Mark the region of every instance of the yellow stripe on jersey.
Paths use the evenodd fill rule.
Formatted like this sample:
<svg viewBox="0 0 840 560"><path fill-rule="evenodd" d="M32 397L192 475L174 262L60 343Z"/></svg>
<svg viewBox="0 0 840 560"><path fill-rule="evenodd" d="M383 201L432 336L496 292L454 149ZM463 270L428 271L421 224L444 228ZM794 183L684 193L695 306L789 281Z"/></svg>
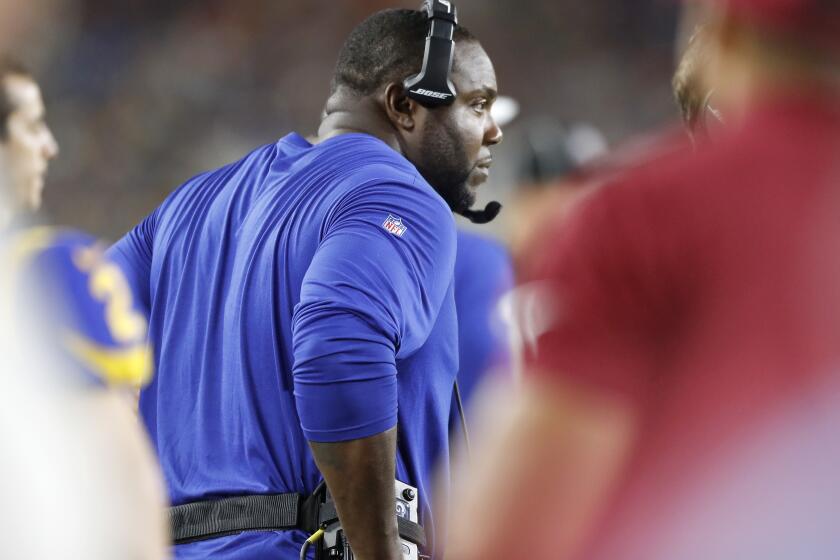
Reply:
<svg viewBox="0 0 840 560"><path fill-rule="evenodd" d="M152 371L152 362L151 349L147 344L139 343L128 347L114 348L103 346L95 343L76 333L68 333L65 338L66 347L73 355L90 369L98 373L107 383L115 385L130 385L136 387L144 386L150 379Z"/></svg>
<svg viewBox="0 0 840 560"><path fill-rule="evenodd" d="M12 265L21 268L25 260L44 250L50 246L59 234L59 231L54 228L47 226L28 228L16 234L13 238L9 255Z"/></svg>

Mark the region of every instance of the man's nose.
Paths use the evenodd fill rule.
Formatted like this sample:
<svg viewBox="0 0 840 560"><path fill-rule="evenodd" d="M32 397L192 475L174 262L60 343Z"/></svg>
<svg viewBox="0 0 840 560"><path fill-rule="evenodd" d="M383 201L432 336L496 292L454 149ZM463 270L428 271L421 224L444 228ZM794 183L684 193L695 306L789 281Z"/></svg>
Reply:
<svg viewBox="0 0 840 560"><path fill-rule="evenodd" d="M57 156L59 152L59 146L54 136L50 129L46 129L44 141L43 146L43 154L46 159L51 159Z"/></svg>
<svg viewBox="0 0 840 560"><path fill-rule="evenodd" d="M490 146L494 146L500 144L503 139L503 133L501 129L491 115L490 120L490 125L487 130L485 134L485 144Z"/></svg>

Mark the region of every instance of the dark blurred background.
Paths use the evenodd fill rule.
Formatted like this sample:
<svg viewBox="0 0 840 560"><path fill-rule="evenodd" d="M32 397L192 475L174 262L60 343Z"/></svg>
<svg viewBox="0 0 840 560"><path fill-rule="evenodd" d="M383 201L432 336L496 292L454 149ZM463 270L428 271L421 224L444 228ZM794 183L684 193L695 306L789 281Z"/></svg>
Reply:
<svg viewBox="0 0 840 560"><path fill-rule="evenodd" d="M347 0L120 0L29 0L17 3L14 28L0 22L4 49L30 66L44 87L50 123L62 149L47 178L46 211L51 221L115 239L156 206L174 187L198 172L233 160L260 144L272 141L292 130L307 134L315 131L337 53L347 32L370 12L387 7L418 7L419 1ZM508 129L486 197L500 198L515 180L517 129L536 119L568 123L589 122L602 130L612 145L677 116L669 91L678 5L674 0L459 0L460 18L481 40L496 66L501 92L519 100L522 114Z"/></svg>

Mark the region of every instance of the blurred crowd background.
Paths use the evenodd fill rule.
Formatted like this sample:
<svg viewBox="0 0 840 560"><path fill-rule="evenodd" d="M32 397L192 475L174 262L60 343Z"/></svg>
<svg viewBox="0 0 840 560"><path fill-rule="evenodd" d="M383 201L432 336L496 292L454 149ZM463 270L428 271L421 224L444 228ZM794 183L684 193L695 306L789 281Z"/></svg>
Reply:
<svg viewBox="0 0 840 560"><path fill-rule="evenodd" d="M0 23L3 49L28 65L41 83L46 99L49 120L62 151L51 167L44 199L49 221L80 228L112 241L154 208L172 189L194 174L234 160L260 144L274 141L293 129L305 135L315 131L337 53L347 33L370 12L387 7L418 7L417 0L121 0L29 0L15 3L15 22ZM460 20L477 34L494 60L502 93L514 97L522 107L518 119L507 127L492 179L480 198L504 200L517 183L525 130L537 123L589 123L602 131L612 146L634 134L677 118L670 91L678 3L671 0L604 0L597 2L559 2L552 0L459 0ZM494 225L497 235L505 222Z"/></svg>

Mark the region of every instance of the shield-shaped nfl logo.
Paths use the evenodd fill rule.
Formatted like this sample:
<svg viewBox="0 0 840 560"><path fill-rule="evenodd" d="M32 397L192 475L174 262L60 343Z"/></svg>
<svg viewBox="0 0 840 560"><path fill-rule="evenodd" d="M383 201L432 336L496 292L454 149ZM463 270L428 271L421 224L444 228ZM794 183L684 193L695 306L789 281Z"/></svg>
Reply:
<svg viewBox="0 0 840 560"><path fill-rule="evenodd" d="M383 228L390 233L399 237L401 237L406 233L407 227L402 223L402 219L389 214L387 218L383 224Z"/></svg>

